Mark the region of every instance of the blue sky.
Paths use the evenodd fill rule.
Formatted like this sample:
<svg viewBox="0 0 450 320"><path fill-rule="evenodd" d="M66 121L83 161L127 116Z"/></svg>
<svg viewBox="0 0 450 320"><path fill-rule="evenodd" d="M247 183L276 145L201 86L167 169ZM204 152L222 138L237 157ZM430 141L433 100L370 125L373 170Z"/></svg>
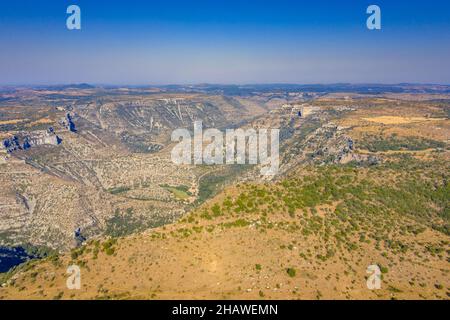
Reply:
<svg viewBox="0 0 450 320"><path fill-rule="evenodd" d="M11 1L1 0L0 5L0 84L50 84L84 82L102 84L117 84L230 83L388 83L411 82L450 84L450 0L409 1L394 0L318 0L314 1L290 0L129 0L125 1L101 0L19 0ZM369 31L366 27L366 8L371 4L380 5L382 12L382 31ZM82 14L82 30L70 31L66 29L66 8L71 4L79 4Z"/></svg>

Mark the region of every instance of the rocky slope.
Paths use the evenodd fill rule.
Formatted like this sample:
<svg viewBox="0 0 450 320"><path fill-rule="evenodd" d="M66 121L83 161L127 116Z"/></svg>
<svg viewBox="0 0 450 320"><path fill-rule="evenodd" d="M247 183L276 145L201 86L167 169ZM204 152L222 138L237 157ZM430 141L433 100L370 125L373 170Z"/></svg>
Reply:
<svg viewBox="0 0 450 320"><path fill-rule="evenodd" d="M251 127L282 127L282 163L280 175L272 181L262 181L255 170L250 170L240 177L246 181L227 188L211 200L186 214L175 222L123 237L95 237L69 254L54 255L44 260L31 262L3 275L1 281L0 298L62 299L205 299L448 299L449 295L449 176L448 134L450 127L446 109L438 102L411 103L399 100L371 99L330 99L325 97L310 103L313 111L308 117L300 117L294 108L286 106L253 120ZM112 159L105 167L93 166L101 185L112 185L116 175L123 175L129 159ZM81 268L82 290L68 290L66 268L74 264ZM132 189L113 189L110 198L117 202L117 193L126 198L149 195L144 185L134 184ZM377 265L382 274L381 290L369 290L367 286L367 267ZM114 220L119 223L129 219L132 213L126 211ZM32 208L33 203L18 196L15 201ZM107 198L91 200L95 203L106 203ZM144 158L133 158L131 163L139 163ZM166 178L174 176L168 172Z"/></svg>

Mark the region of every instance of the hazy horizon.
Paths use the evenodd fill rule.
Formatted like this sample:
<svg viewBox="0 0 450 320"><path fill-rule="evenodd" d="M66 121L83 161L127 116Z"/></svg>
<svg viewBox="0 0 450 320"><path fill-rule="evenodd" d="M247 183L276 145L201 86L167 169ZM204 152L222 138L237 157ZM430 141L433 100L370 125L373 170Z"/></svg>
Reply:
<svg viewBox="0 0 450 320"><path fill-rule="evenodd" d="M106 83L84 82L67 82L65 83L55 82L49 83L10 83L0 84L0 87L39 87L56 86L54 87L63 86L74 86L87 85L95 87L135 87L137 88L152 87L189 86L269 86L334 86L338 85L353 86L396 86L407 85L412 86L416 85L421 86L450 86L450 83L437 83L415 82L382 83L382 82L324 82L299 83L289 82L279 82L241 83L237 82L233 83L211 83L207 82L189 83L140 83L136 84L120 83Z"/></svg>

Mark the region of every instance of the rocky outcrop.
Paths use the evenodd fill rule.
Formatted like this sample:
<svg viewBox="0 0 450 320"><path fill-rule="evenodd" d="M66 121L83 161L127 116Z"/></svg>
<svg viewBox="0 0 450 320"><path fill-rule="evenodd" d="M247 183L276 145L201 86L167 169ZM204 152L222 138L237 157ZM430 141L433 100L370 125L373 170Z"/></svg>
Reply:
<svg viewBox="0 0 450 320"><path fill-rule="evenodd" d="M345 129L332 123L328 123L316 131L314 138L310 142L309 148L316 150L309 156L317 163L329 163L344 164L354 162L361 164L365 163L371 165L378 163L378 157L360 154L354 152L354 142L352 138L345 134Z"/></svg>
<svg viewBox="0 0 450 320"><path fill-rule="evenodd" d="M366 155L355 152L355 144L352 138L346 134L346 129L331 122L320 125L316 130L315 130L303 137L297 132L287 143L283 157L281 173L286 172L298 165L306 163L311 163L320 165L329 164L340 164L355 163L359 165L375 165L381 161L376 155Z"/></svg>
<svg viewBox="0 0 450 320"><path fill-rule="evenodd" d="M72 116L70 113L67 113L65 117L59 121L60 125L62 126L71 132L77 132L77 129Z"/></svg>
<svg viewBox="0 0 450 320"><path fill-rule="evenodd" d="M38 131L30 133L19 133L13 136L2 141L2 146L8 153L12 153L19 150L25 150L29 149L33 147L44 145L58 145L62 143L62 139L57 136L53 129L51 127L46 131Z"/></svg>

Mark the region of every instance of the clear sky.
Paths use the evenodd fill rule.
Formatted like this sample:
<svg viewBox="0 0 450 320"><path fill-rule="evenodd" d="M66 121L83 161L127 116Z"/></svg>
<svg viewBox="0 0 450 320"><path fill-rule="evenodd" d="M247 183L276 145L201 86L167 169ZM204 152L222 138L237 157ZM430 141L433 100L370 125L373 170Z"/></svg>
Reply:
<svg viewBox="0 0 450 320"><path fill-rule="evenodd" d="M144 0L0 0L0 84L51 84L78 83L143 85L148 84L224 83L397 83L402 82L450 84L450 1L446 0L369 0ZM369 4L378 4L382 11L382 31L371 31L366 28L366 10ZM71 4L80 5L82 17L82 30L70 31L66 29L66 9Z"/></svg>

